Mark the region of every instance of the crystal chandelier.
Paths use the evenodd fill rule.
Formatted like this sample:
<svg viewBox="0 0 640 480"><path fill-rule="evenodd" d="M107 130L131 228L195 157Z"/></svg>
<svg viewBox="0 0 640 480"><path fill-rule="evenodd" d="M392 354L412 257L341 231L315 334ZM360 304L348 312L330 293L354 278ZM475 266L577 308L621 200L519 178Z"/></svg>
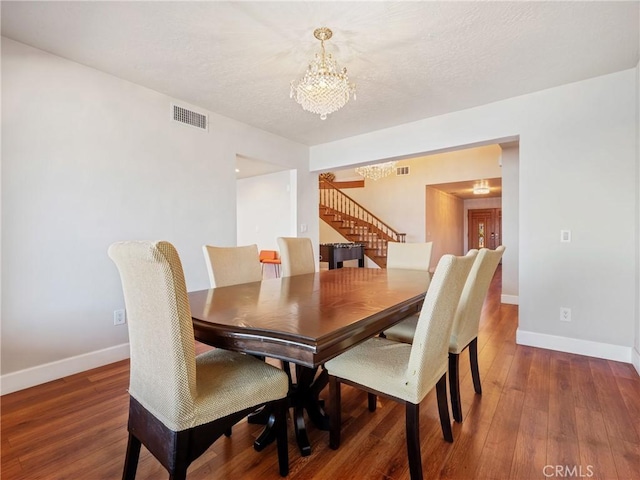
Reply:
<svg viewBox="0 0 640 480"><path fill-rule="evenodd" d="M358 174L365 178L376 180L382 178L391 174L395 169L397 161L392 161L384 163L375 165L368 165L360 167L356 167L355 170Z"/></svg>
<svg viewBox="0 0 640 480"><path fill-rule="evenodd" d="M489 194L490 192L490 188L488 183L487 180L480 180L480 181L473 185L473 194L478 195Z"/></svg>
<svg viewBox="0 0 640 480"><path fill-rule="evenodd" d="M331 54L325 54L324 41L332 38L332 32L329 28L323 27L315 30L314 35L321 43L321 52L316 54L314 60L310 63L304 77L297 82L291 81L290 97L300 104L304 110L318 114L322 120L326 119L327 115L341 109L348 101L352 93L355 101L355 84L349 82L346 68L340 70L336 61Z"/></svg>

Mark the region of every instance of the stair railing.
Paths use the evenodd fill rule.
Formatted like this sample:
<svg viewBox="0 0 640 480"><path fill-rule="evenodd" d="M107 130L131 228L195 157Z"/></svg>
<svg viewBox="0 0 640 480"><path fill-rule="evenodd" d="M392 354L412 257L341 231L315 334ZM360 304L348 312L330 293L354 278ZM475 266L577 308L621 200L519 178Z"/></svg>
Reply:
<svg viewBox="0 0 640 480"><path fill-rule="evenodd" d="M387 240L404 243L406 238L406 233L399 233L339 189L336 185L325 179L321 179L319 193L321 207L330 209L338 213L366 223L372 227Z"/></svg>

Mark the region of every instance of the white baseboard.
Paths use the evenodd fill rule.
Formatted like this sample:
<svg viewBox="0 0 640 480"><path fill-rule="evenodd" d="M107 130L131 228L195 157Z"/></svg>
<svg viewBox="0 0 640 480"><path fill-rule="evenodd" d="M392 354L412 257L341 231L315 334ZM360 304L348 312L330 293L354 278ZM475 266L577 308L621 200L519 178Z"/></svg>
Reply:
<svg viewBox="0 0 640 480"><path fill-rule="evenodd" d="M129 344L127 343L100 350L33 367L0 376L0 396L41 384L54 380L129 358L130 355Z"/></svg>
<svg viewBox="0 0 640 480"><path fill-rule="evenodd" d="M501 297L501 303L505 304L518 305L519 305L519 296L515 295L510 295L502 294Z"/></svg>
<svg viewBox="0 0 640 480"><path fill-rule="evenodd" d="M569 353L622 362L627 363L632 363L632 347L628 347L585 340L526 331L519 329L516 332L516 343L520 345L530 346Z"/></svg>
<svg viewBox="0 0 640 480"><path fill-rule="evenodd" d="M635 347L632 351L632 363L639 375L640 375L640 353Z"/></svg>

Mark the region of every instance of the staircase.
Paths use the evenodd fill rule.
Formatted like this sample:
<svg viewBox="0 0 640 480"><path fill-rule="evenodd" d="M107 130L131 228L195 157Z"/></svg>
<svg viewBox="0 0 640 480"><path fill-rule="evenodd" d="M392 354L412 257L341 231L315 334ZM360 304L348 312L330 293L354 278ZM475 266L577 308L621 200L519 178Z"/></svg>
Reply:
<svg viewBox="0 0 640 480"><path fill-rule="evenodd" d="M387 242L405 242L406 234L397 232L350 197L328 180L320 179L320 193L319 212L320 218L349 241L365 244L365 255L382 268L386 268L387 248Z"/></svg>

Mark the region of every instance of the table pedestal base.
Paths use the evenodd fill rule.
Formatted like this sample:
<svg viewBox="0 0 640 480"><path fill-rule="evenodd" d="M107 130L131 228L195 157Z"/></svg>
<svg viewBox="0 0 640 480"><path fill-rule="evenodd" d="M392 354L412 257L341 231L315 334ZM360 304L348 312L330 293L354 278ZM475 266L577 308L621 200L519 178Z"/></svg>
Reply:
<svg viewBox="0 0 640 480"><path fill-rule="evenodd" d="M329 419L323 409L323 403L319 398L319 394L328 382L328 373L324 370L316 377L318 367L312 368L296 365L296 383L291 382L289 394L289 404L293 409L293 421L297 442L302 456L307 456L311 454L311 446L308 438L306 424L304 417L305 409L309 418L318 429L329 431ZM254 449L259 452L275 440L275 430L273 429L274 415L265 409L252 415L248 422L253 423L265 423L265 427L262 433L254 442ZM285 368L291 380L290 368L287 363Z"/></svg>

